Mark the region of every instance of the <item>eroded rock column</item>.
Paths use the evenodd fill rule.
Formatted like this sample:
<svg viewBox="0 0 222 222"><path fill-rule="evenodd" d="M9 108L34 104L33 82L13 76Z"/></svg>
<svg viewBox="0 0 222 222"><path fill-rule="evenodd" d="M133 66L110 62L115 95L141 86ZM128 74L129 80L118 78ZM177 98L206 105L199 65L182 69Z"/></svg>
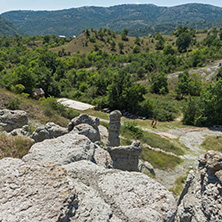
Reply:
<svg viewBox="0 0 222 222"><path fill-rule="evenodd" d="M120 131L121 123L121 117L122 115L120 111L116 110L110 113L109 132L108 139L108 141L107 146L112 147L120 146L119 131Z"/></svg>

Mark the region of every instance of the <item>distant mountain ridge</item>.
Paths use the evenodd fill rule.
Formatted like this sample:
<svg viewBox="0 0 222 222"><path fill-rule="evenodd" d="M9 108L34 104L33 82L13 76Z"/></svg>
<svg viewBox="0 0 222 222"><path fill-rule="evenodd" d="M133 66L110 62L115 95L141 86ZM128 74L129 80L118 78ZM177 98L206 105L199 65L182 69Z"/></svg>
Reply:
<svg viewBox="0 0 222 222"><path fill-rule="evenodd" d="M182 25L199 29L208 28L215 26L222 26L222 8L210 5L193 3L195 4L187 4L171 7L160 7L150 4L143 5L139 4L127 5L121 5L109 7L84 7L53 11L12 11L1 14L3 17L12 23L23 32L27 35L39 35L52 34L70 36L79 34L86 28L91 29L89 28L99 29L100 27L112 29L117 32L121 32L126 27L129 31L129 35L146 35L149 33L161 32L167 34Z"/></svg>
<svg viewBox="0 0 222 222"><path fill-rule="evenodd" d="M2 17L0 15L0 35L5 36L11 36L20 35L22 34L18 29L13 26L14 25Z"/></svg>

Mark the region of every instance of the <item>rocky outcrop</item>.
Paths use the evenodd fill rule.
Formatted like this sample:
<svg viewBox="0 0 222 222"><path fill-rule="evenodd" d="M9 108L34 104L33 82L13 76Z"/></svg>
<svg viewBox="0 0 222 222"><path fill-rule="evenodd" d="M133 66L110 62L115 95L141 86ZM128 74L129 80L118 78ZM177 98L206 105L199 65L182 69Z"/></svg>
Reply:
<svg viewBox="0 0 222 222"><path fill-rule="evenodd" d="M176 206L174 198L170 192L156 181L143 174L134 172L129 172L117 170L108 170L98 166L88 161L83 160L64 166L64 168L72 179L76 180L93 189L109 207L111 211L110 218L111 219L103 221L112 221L114 222L119 221L126 222L124 221L134 222L138 221L151 222L161 221L160 222L168 221L172 216ZM95 206L90 199L91 204L86 204L91 206L86 209L85 214L91 214L90 212L94 211L96 206ZM86 194L91 196L90 193ZM100 221L98 220L92 220L93 221ZM101 205L97 207L102 207Z"/></svg>
<svg viewBox="0 0 222 222"><path fill-rule="evenodd" d="M190 173L188 177L183 191L180 197L178 204L178 209L175 218L175 222L209 222L207 221L217 222L222 221L222 153L218 152L210 151L199 161L199 168L196 174L192 171Z"/></svg>
<svg viewBox="0 0 222 222"><path fill-rule="evenodd" d="M3 109L5 110L0 110L0 131L3 131L10 132L15 129L22 128L23 126L28 124L28 117L26 112L25 111L17 110L11 110Z"/></svg>
<svg viewBox="0 0 222 222"><path fill-rule="evenodd" d="M44 140L43 142L34 144L27 155L23 157L24 162L25 161L30 161L32 160L40 162L51 162L57 164L62 165L81 160L88 160L92 161L94 160L95 144L91 142L88 138L82 135L76 134L72 133L74 134L67 134L63 136L54 139L48 140Z"/></svg>
<svg viewBox="0 0 222 222"><path fill-rule="evenodd" d="M139 160L138 168L139 172L141 172L145 174L151 174L155 175L154 167L148 162L146 161Z"/></svg>
<svg viewBox="0 0 222 222"><path fill-rule="evenodd" d="M142 144L139 142L134 142L129 146L125 146L111 147L107 147L107 149L111 156L113 163L113 167L116 169L118 169L130 171L138 171L139 157L142 151Z"/></svg>
<svg viewBox="0 0 222 222"><path fill-rule="evenodd" d="M168 221L175 210L175 201L171 193L158 183L152 179L140 173L132 173L116 170L108 170L89 161L83 160L62 166L58 166L50 163L30 162L23 162L22 160L6 158L0 161L0 204L1 208L0 221L4 222L37 221L43 221L52 222L56 221L63 222L73 221L112 222L123 222L127 221L132 222L138 221L151 222L161 222Z"/></svg>
<svg viewBox="0 0 222 222"><path fill-rule="evenodd" d="M66 173L63 168L50 164L36 163L28 164L18 159L6 158L1 160L0 161L0 210L1 208L0 217L0 221L4 222L39 221L55 222L56 221L69 221L69 218L75 214L76 208L78 208L78 201L74 185L69 183Z"/></svg>
<svg viewBox="0 0 222 222"><path fill-rule="evenodd" d="M98 146L97 145L95 151L94 155L94 158L95 162L97 165L102 166L106 168L113 168L113 162L111 157L108 151Z"/></svg>
<svg viewBox="0 0 222 222"><path fill-rule="evenodd" d="M120 146L119 132L121 125L120 120L121 122L121 117L122 115L120 111L116 110L110 113L110 115L109 130L108 141L107 146L114 147Z"/></svg>
<svg viewBox="0 0 222 222"><path fill-rule="evenodd" d="M80 124L76 126L75 126L73 130L72 131L72 132L77 133L83 135L84 135L89 138L92 142L95 142L100 141L100 136L99 131L98 131L90 125L86 124Z"/></svg>
<svg viewBox="0 0 222 222"><path fill-rule="evenodd" d="M100 141L100 134L98 126L99 126L100 122L98 118L92 117L86 114L81 114L81 115L71 120L71 121L68 126L68 130L71 131L73 130L78 133L86 136L93 142Z"/></svg>
<svg viewBox="0 0 222 222"><path fill-rule="evenodd" d="M16 129L15 129L9 133L11 136L28 136L29 134L29 129L28 125L24 125L22 128Z"/></svg>
<svg viewBox="0 0 222 222"><path fill-rule="evenodd" d="M50 122L48 122L45 126L41 127L39 127L35 130L31 136L31 140L32 139L36 142L41 142L45 140L45 139L49 139L56 138L60 136L64 135L68 133L68 129L55 124L56 123Z"/></svg>

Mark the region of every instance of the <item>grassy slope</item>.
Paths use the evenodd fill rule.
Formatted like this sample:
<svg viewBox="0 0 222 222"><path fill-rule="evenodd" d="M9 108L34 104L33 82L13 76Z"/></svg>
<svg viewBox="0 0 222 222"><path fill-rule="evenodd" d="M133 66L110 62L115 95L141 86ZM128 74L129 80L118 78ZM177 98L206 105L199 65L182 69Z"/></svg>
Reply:
<svg viewBox="0 0 222 222"><path fill-rule="evenodd" d="M66 53L70 52L71 54L76 53L78 52L87 54L88 53L92 50L94 50L94 44L96 44L89 41L88 42L88 46L85 45L86 41L87 41L86 37L83 33L78 36L68 43L62 46L57 47L50 49L52 51L56 53L57 53L63 49L64 49ZM96 39L96 43L100 45L100 49L107 52L111 53L115 53L119 54L119 50L118 43L123 42L124 46L123 50L124 54L128 54L132 52L133 48L136 37L128 37L129 41L124 41L121 39L121 35L120 34L116 34L116 38L112 40L114 40L116 44L116 51L111 51L111 47L109 43L105 43L105 42L98 39ZM143 41L143 44L141 44L141 51L146 51L148 47L149 48L149 52L154 53L152 52L156 52L155 46L157 42L154 37L150 36L150 37L146 36L144 37L140 37L141 41ZM165 40L165 45L169 44L172 45L173 43L175 50L176 48L176 37L173 35L163 35L163 36ZM196 35L197 42L201 42L207 35L208 34L202 33ZM107 37L104 37L105 40L107 40ZM195 47L194 45L193 50Z"/></svg>

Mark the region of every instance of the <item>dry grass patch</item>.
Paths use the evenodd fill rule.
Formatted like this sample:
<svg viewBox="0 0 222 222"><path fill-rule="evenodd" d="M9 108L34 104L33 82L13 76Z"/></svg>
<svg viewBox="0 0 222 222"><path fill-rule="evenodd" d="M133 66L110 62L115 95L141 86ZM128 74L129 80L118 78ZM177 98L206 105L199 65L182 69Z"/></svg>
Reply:
<svg viewBox="0 0 222 222"><path fill-rule="evenodd" d="M33 144L33 142L29 139L24 137L16 136L18 137L7 136L7 135L2 133L1 135L0 133L0 159L4 158L5 157L21 158L28 153L29 150Z"/></svg>
<svg viewBox="0 0 222 222"><path fill-rule="evenodd" d="M205 140L201 145L202 148L206 150L212 150L222 152L222 136L207 136Z"/></svg>

